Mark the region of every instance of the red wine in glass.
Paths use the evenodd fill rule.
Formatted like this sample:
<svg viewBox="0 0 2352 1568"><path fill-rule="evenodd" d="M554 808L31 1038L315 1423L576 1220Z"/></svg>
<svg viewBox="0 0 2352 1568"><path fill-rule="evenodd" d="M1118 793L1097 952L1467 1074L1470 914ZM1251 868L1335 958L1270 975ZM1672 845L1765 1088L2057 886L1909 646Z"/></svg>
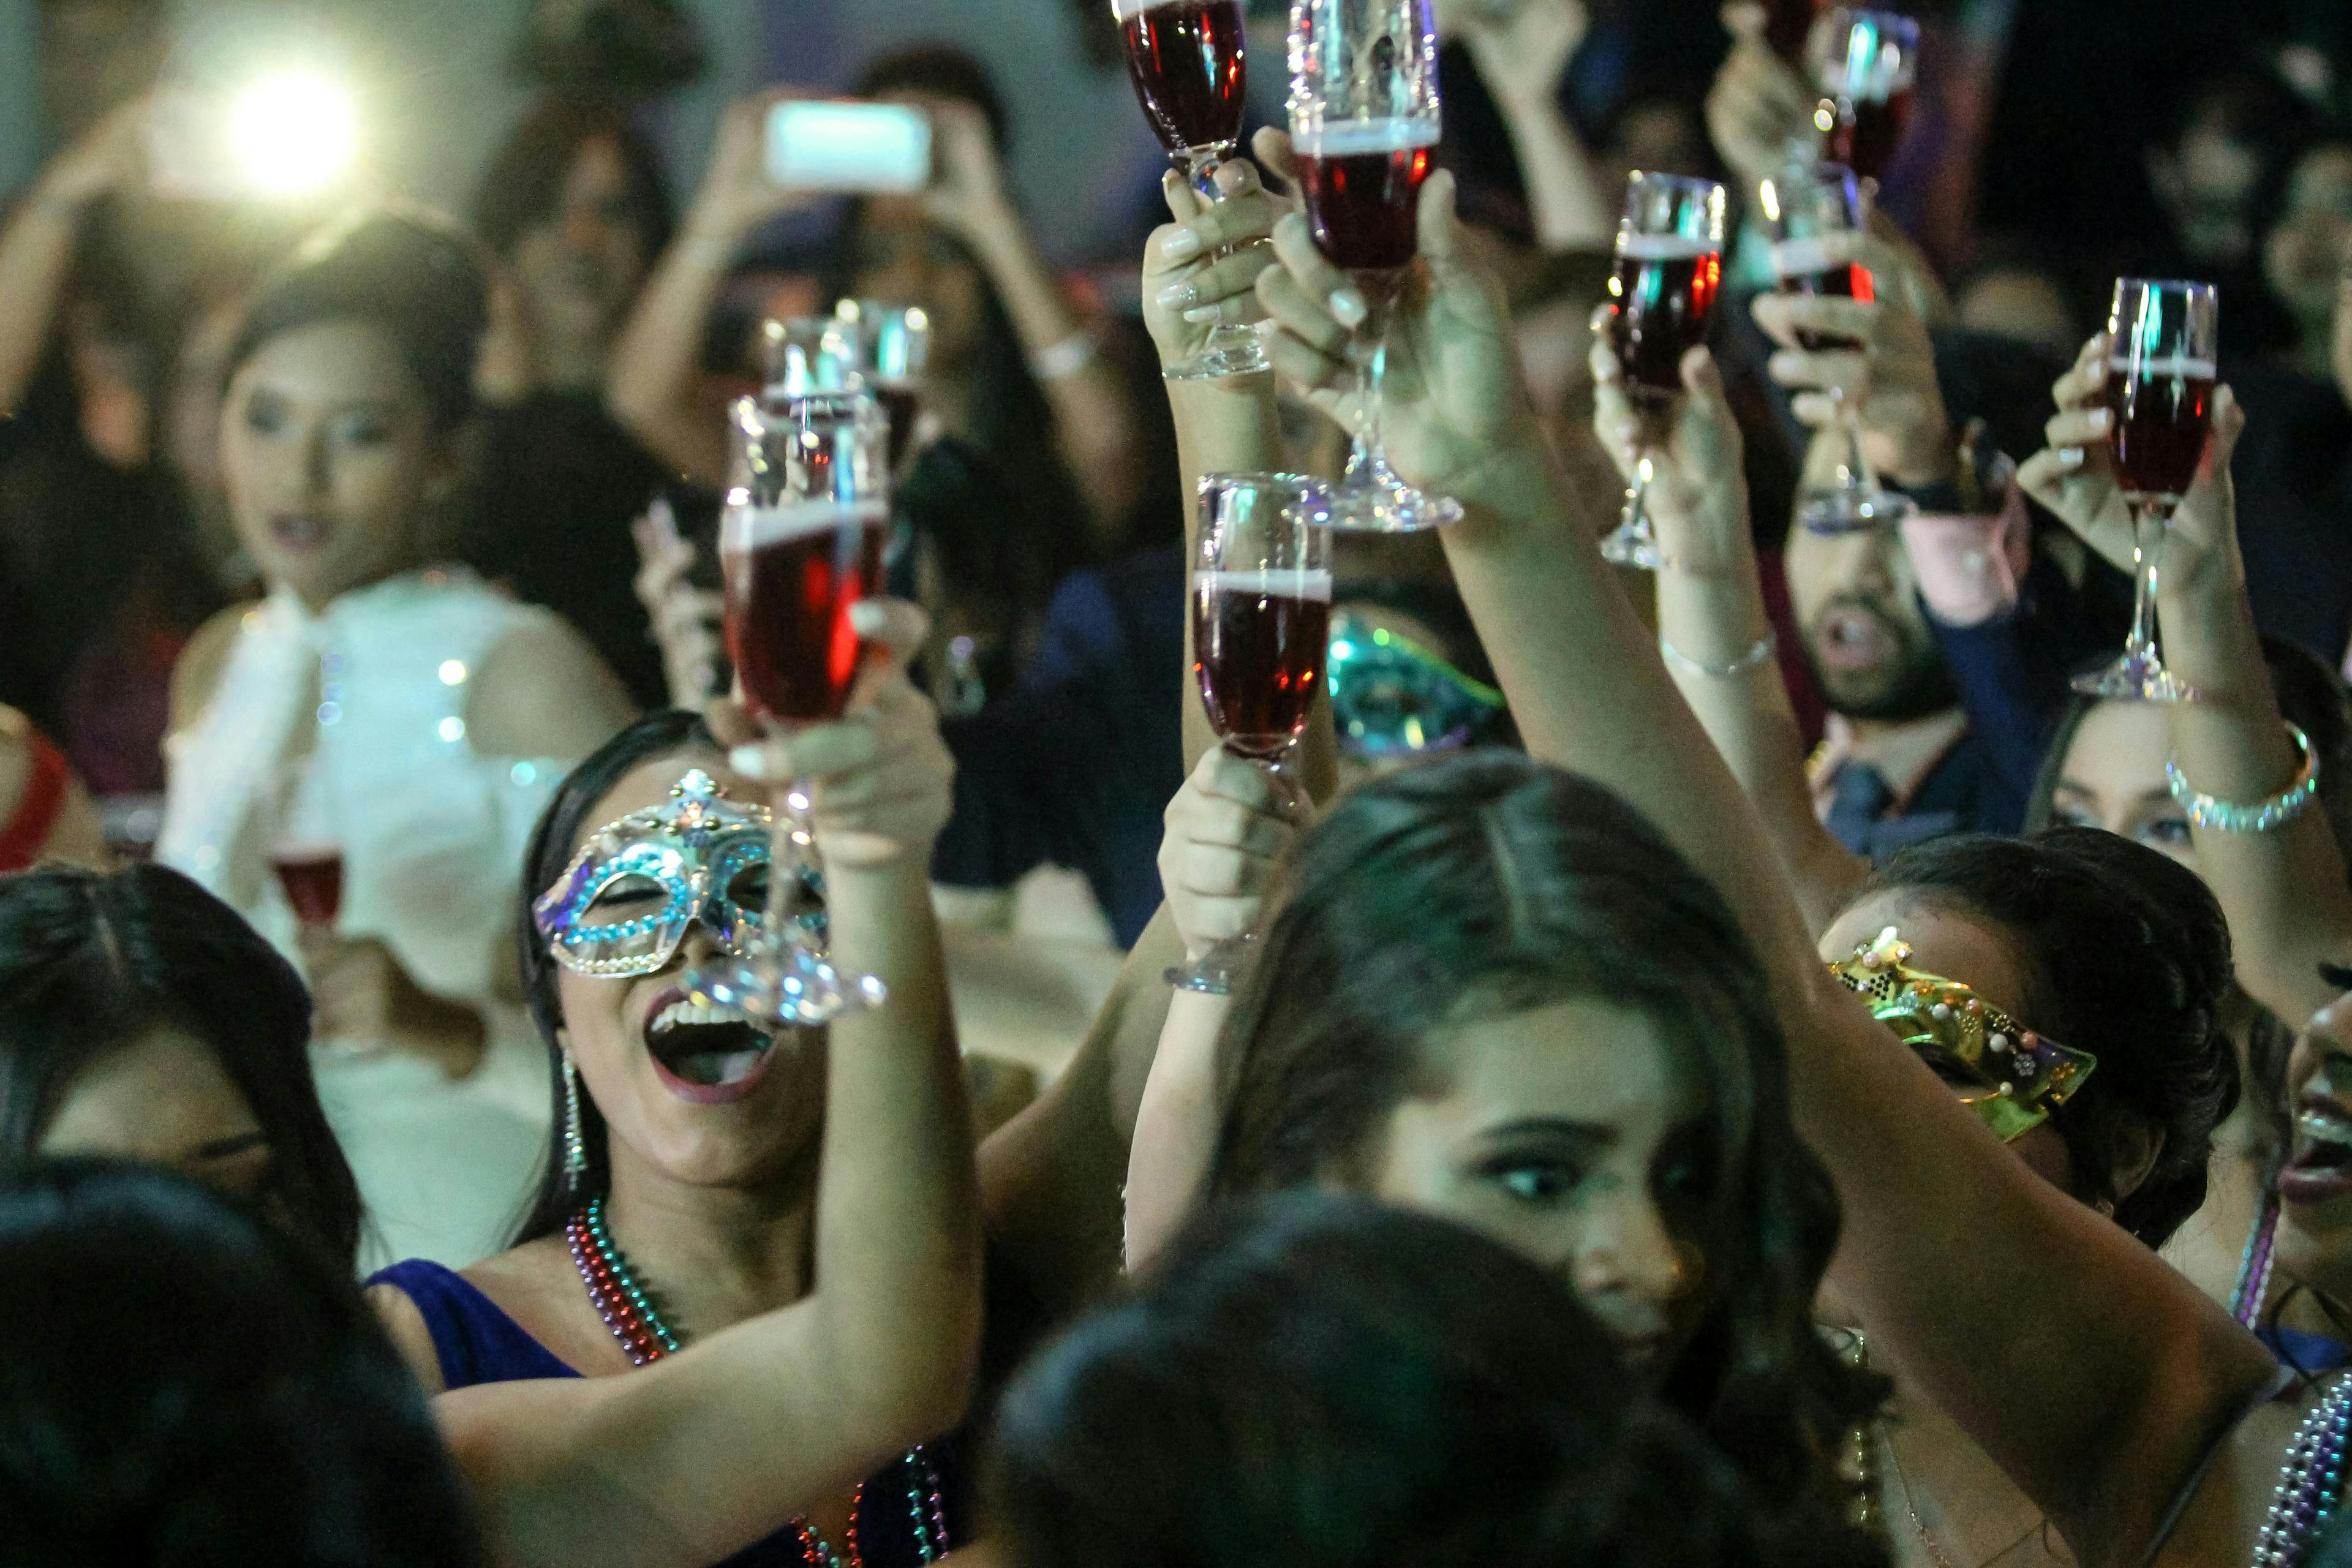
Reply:
<svg viewBox="0 0 2352 1568"><path fill-rule="evenodd" d="M1722 259L1719 245L1675 235L1628 235L1621 237L1611 285L1612 344L1626 375L1627 391L1638 407L1663 409L1682 394L1680 363L1689 350L1703 343L1721 285Z"/></svg>
<svg viewBox="0 0 2352 1568"><path fill-rule="evenodd" d="M1815 0L1767 0L1764 37L1769 47L1791 65L1801 63L1818 9Z"/></svg>
<svg viewBox="0 0 2352 1568"><path fill-rule="evenodd" d="M1329 570L1278 569L1201 572L1195 578L1194 628L1197 674L1211 722L1232 752L1256 760L1274 761L1303 733L1325 678L1334 580Z"/></svg>
<svg viewBox="0 0 2352 1568"><path fill-rule="evenodd" d="M1909 116L1913 89L1906 86L1881 99L1839 97L1836 103L1836 122L1827 140L1825 157L1853 168L1858 176L1874 181L1882 180L1900 144Z"/></svg>
<svg viewBox="0 0 2352 1568"><path fill-rule="evenodd" d="M2207 447L2217 367L2212 361L2177 357L2137 362L2121 355L2110 358L2105 397L2112 415L2108 443L2122 488L2132 504L2168 506L2177 502L2192 484Z"/></svg>
<svg viewBox="0 0 2352 1568"><path fill-rule="evenodd" d="M1141 106L1171 153L1180 154L1193 149L1229 147L1239 142L1244 120L1245 73L1244 25L1241 0L1171 0L1127 14L1127 5L1119 5L1130 78Z"/></svg>
<svg viewBox="0 0 2352 1568"><path fill-rule="evenodd" d="M841 717L864 659L864 645L848 618L851 606L880 591L890 524L887 502L836 502L827 500L762 508L731 507L721 522L725 642L751 704L759 716L778 723L825 722Z"/></svg>
<svg viewBox="0 0 2352 1568"><path fill-rule="evenodd" d="M888 422L887 461L893 473L900 472L911 448L919 413L920 402L919 390L911 384L881 383L871 388Z"/></svg>
<svg viewBox="0 0 2352 1568"><path fill-rule="evenodd" d="M1917 71L1919 29L1916 21L1898 14L1841 7L1831 12L1811 38L1814 81L1824 99L1823 110L1833 117L1825 125L1825 157L1866 181L1879 181L1895 156L1908 119Z"/></svg>
<svg viewBox="0 0 2352 1568"><path fill-rule="evenodd" d="M1391 271L1409 265L1416 255L1419 194L1429 174L1441 126L1433 120L1395 119L1330 123L1296 136L1301 189L1313 235L1321 252L1336 266L1358 272Z"/></svg>
<svg viewBox="0 0 2352 1568"><path fill-rule="evenodd" d="M1874 282L1867 269L1854 264L1833 261L1820 240L1795 239L1777 242L1771 247L1771 258L1781 292L1805 296L1843 298L1867 303L1874 300ZM1863 348L1859 341L1843 335L1800 328L1795 334L1801 348L1811 353Z"/></svg>
<svg viewBox="0 0 2352 1568"><path fill-rule="evenodd" d="M302 925L317 930L331 930L339 920L344 868L341 846L285 841L272 847L268 857L289 903Z"/></svg>

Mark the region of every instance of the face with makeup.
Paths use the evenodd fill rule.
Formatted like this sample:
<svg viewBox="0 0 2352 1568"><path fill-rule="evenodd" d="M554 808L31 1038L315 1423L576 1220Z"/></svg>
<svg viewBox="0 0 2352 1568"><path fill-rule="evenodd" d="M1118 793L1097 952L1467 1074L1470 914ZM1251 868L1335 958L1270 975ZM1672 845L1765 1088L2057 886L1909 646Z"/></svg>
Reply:
<svg viewBox="0 0 2352 1568"><path fill-rule="evenodd" d="M2344 997L2315 1017L2298 1040L2290 1060L2286 1088L2293 1124L2286 1163L2276 1182L2281 1206L2275 1242L2276 1267L2290 1278L2335 1301L2352 1300L2352 996Z"/></svg>
<svg viewBox="0 0 2352 1568"><path fill-rule="evenodd" d="M456 454L434 424L431 405L389 331L367 321L341 319L295 327L265 341L236 368L229 383L222 436L222 472L238 539L270 584L289 587L315 611L342 594L422 563L428 517L455 478Z"/></svg>
<svg viewBox="0 0 2352 1568"><path fill-rule="evenodd" d="M2169 717L2160 705L2134 702L2100 702L2089 708L2074 731L2063 759L2051 805L2052 825L2091 826L2128 838L2163 854L2193 871L2197 866L2186 812L2171 795L2163 767L2170 751Z"/></svg>
<svg viewBox="0 0 2352 1568"><path fill-rule="evenodd" d="M211 1047L176 1026L159 1022L94 1058L70 1079L35 1145L41 1157L104 1157L166 1166L248 1202L259 1199L267 1190L271 1172L271 1150L257 1116Z"/></svg>
<svg viewBox="0 0 2352 1568"><path fill-rule="evenodd" d="M1696 1241L1710 1186L1703 1086L1650 1014L1596 999L1577 997L1541 1007L1469 1020L1438 1031L1422 1043L1423 1082L1391 1112L1363 1167L1360 1184L1381 1200L1466 1224L1521 1253L1569 1284L1641 1364L1663 1367L1685 1341L1706 1308L1704 1258Z"/></svg>
<svg viewBox="0 0 2352 1568"><path fill-rule="evenodd" d="M614 1168L633 1162L677 1184L701 1186L754 1186L775 1178L814 1152L822 1118L826 1043L824 1031L757 1027L740 1011L689 1002L681 982L686 973L722 956L722 944L745 933L741 913L761 910L766 895L765 824L751 824L765 791L730 773L718 753L689 750L651 758L625 774L586 816L590 826L572 849L590 851L591 864L554 889L583 927L609 934L586 948L644 973L593 974L559 967L555 987L563 1019L558 1041L576 1065L583 1090L605 1121ZM679 866L703 866L709 896L682 926L666 918L687 883ZM691 797L700 797L721 817L721 826L697 846L679 815ZM635 940L620 934L641 922L661 929ZM542 899L540 918L544 935L551 905ZM716 798L692 780L698 769Z"/></svg>

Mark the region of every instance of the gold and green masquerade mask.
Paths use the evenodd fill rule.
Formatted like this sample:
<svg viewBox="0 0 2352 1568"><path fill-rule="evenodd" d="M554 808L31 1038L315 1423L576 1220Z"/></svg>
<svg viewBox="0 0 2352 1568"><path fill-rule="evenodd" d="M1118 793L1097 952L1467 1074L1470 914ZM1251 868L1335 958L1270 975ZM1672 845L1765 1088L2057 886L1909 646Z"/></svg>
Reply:
<svg viewBox="0 0 2352 1568"><path fill-rule="evenodd" d="M1449 751L1477 740L1505 711L1502 693L1468 676L1418 644L1344 607L1333 616L1327 679L1340 749L1349 756L1373 762Z"/></svg>
<svg viewBox="0 0 2352 1568"><path fill-rule="evenodd" d="M2051 1111L2068 1101L2097 1066L2095 1057L2045 1039L1975 994L1967 984L1909 968L1910 949L1891 925L1844 962L1830 964L1832 973L1869 1001L1874 1015L1914 1050L1955 1067L1971 1081L1960 1100L2006 1143L2045 1122Z"/></svg>
<svg viewBox="0 0 2352 1568"><path fill-rule="evenodd" d="M555 961L576 973L601 977L632 977L656 973L670 962L696 921L731 954L746 955L746 944L760 929L764 910L773 820L768 807L738 805L706 772L688 771L664 805L626 816L593 834L557 882L532 904L535 924Z"/></svg>

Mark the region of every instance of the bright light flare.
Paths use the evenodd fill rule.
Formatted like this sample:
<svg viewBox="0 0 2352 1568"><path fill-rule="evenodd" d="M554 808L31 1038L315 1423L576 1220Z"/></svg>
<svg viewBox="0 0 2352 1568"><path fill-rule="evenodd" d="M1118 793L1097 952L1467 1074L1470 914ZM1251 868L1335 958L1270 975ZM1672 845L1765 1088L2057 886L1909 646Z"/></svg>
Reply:
<svg viewBox="0 0 2352 1568"><path fill-rule="evenodd" d="M239 171L259 195L291 197L314 194L336 183L349 171L357 152L359 115L348 89L332 78L317 72L290 70L267 77L241 92L234 101L229 124L230 151Z"/></svg>

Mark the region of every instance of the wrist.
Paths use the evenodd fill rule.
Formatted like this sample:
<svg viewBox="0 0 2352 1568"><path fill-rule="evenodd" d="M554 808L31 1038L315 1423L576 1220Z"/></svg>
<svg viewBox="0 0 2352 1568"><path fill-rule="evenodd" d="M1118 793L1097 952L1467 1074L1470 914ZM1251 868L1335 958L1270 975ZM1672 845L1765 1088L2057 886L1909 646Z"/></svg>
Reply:
<svg viewBox="0 0 2352 1568"><path fill-rule="evenodd" d="M1488 456L1447 482L1450 492L1467 508L1474 508L1513 521L1559 511L1560 479L1556 462L1531 415L1521 415L1511 429L1486 444Z"/></svg>

